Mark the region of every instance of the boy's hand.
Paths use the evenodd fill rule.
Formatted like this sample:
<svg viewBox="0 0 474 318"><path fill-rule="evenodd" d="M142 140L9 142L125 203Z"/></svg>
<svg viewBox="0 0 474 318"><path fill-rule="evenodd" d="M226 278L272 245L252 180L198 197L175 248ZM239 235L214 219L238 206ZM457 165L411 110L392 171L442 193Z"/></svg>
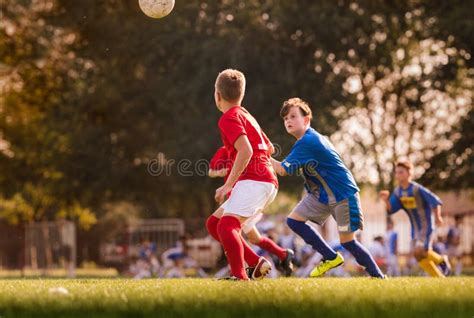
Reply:
<svg viewBox="0 0 474 318"><path fill-rule="evenodd" d="M278 175L282 176L286 176L287 174L285 170L281 165L281 162L277 160L272 157L270 159L273 169Z"/></svg>
<svg viewBox="0 0 474 318"><path fill-rule="evenodd" d="M224 185L217 189L215 195L215 200L220 204L222 204L224 201L226 195L232 190L232 186L230 186L226 184L224 184Z"/></svg>
<svg viewBox="0 0 474 318"><path fill-rule="evenodd" d="M383 190L379 192L379 196L382 200L387 201L388 201L388 200L390 196L390 192L386 190Z"/></svg>

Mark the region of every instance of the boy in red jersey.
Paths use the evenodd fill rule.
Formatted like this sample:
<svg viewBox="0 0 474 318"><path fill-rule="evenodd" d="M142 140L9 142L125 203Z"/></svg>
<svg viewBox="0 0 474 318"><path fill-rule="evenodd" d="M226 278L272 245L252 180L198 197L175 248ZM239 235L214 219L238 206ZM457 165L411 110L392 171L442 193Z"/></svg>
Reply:
<svg viewBox="0 0 474 318"><path fill-rule="evenodd" d="M231 279L238 280L248 280L249 276L245 270L245 261L250 268L250 278L256 279L263 278L271 269L270 263L264 258L257 255L241 237L241 223L248 222L252 224L260 211L273 201L277 193L278 182L270 161L270 155L273 151L273 146L256 121L244 107L240 106L245 93L245 76L237 70L226 69L218 75L215 85L215 100L217 108L223 113L218 124L223 142L232 163L232 167L223 186L216 190L215 198L217 202L222 203L226 195L231 192L231 196L208 219L206 225L210 235L220 242L224 248L231 272Z"/></svg>
<svg viewBox="0 0 474 318"><path fill-rule="evenodd" d="M284 249L268 237L262 236L257 228L254 224L258 221L262 213L258 213L261 214L252 219L252 225L248 222L242 226L242 230L250 243L256 245L260 248L276 256L279 260L276 264L277 269L281 271L283 275L290 276L293 271L293 267L294 251L290 249ZM228 156L227 149L223 145L215 153L210 162L208 175L212 178L219 177L223 177L225 182L232 167L231 162ZM226 196L229 197L230 193Z"/></svg>

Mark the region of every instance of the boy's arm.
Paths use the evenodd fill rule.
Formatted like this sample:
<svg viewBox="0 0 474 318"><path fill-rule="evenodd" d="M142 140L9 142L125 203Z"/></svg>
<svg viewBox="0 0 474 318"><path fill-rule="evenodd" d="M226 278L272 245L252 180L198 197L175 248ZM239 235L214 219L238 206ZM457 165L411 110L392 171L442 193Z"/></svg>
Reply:
<svg viewBox="0 0 474 318"><path fill-rule="evenodd" d="M441 209L441 205L437 205L433 210L433 211L435 215L435 222L437 226L441 226L445 223L444 222L442 215Z"/></svg>
<svg viewBox="0 0 474 318"><path fill-rule="evenodd" d="M247 166L253 154L253 150L251 145L246 135L244 134L237 138L234 144L235 149L237 150L237 154L232 168L230 172L227 180L225 184L221 187L216 190L215 198L217 202L221 203L224 199L225 195L230 192L240 176Z"/></svg>
<svg viewBox="0 0 474 318"><path fill-rule="evenodd" d="M390 192L386 190L383 190L379 192L379 196L380 198L384 203L386 207L387 212L391 210L390 201L389 202Z"/></svg>
<svg viewBox="0 0 474 318"><path fill-rule="evenodd" d="M265 134L262 129L262 135L266 144L268 148L268 152L270 155L270 156L274 154L275 153L275 149L274 146L266 134Z"/></svg>
<svg viewBox="0 0 474 318"><path fill-rule="evenodd" d="M286 171L283 167L280 161L277 160L273 158L270 158L272 166L274 170L278 175L282 176L286 176L288 175Z"/></svg>
<svg viewBox="0 0 474 318"><path fill-rule="evenodd" d="M390 196L390 192L386 190L383 190L379 192L379 196L385 204L387 214L390 215L396 212L402 208L402 206L399 199L393 193Z"/></svg>
<svg viewBox="0 0 474 318"><path fill-rule="evenodd" d="M224 168L222 169L217 170L213 169L209 169L208 174L209 177L212 178L221 177L225 177L228 171L228 168Z"/></svg>

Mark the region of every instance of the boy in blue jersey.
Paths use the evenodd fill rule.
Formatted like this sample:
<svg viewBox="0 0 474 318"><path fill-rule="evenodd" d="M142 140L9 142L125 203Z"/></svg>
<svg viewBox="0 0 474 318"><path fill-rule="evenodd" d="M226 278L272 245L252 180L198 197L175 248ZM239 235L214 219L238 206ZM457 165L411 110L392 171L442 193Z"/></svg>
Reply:
<svg viewBox="0 0 474 318"><path fill-rule="evenodd" d="M446 257L441 256L432 249L432 235L436 225L443 225L443 220L441 214L441 208L442 202L439 197L424 187L412 180L413 165L407 161L398 161L395 166L395 179L398 185L391 194L385 190L380 192L381 199L385 202L387 209L387 213L390 215L403 209L408 215L411 225L412 248L414 255L422 269L432 277L443 277L449 273L450 267L449 263Z"/></svg>
<svg viewBox="0 0 474 318"><path fill-rule="evenodd" d="M305 222L312 221L322 226L331 214L336 221L338 228L341 245L353 255L358 263L373 277L381 278L385 277L375 262L368 250L355 239L355 232L363 227L363 218L358 194L359 190L352 175L343 163L340 157L329 140L310 127L312 113L308 104L299 98L292 98L284 102L280 114L283 119L286 130L297 139L290 153L282 162L272 159L272 164L276 172L282 176L295 173L301 171L305 180L305 187L308 193L298 204L289 215L287 219L288 226L323 256L323 260L314 268L310 275L312 277L318 277L323 275L329 270L343 264L344 260L341 254L332 249L315 230Z"/></svg>

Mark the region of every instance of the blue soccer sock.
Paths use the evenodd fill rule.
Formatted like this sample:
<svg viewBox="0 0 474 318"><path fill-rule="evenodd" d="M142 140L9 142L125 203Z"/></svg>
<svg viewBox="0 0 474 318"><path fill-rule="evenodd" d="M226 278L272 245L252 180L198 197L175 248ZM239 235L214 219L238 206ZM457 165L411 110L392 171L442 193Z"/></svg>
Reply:
<svg viewBox="0 0 474 318"><path fill-rule="evenodd" d="M337 255L335 251L324 241L317 231L315 231L312 227L308 225L303 221L298 221L287 217L287 223L290 228L297 234L304 239L306 243L312 246L312 248L321 254L325 260L331 260L335 259Z"/></svg>
<svg viewBox="0 0 474 318"><path fill-rule="evenodd" d="M372 256L368 250L356 240L351 241L347 242L341 244L344 248L350 252L355 258L358 264L364 267L364 268L372 277L376 277L380 278L384 277L384 275L378 266L375 262Z"/></svg>

